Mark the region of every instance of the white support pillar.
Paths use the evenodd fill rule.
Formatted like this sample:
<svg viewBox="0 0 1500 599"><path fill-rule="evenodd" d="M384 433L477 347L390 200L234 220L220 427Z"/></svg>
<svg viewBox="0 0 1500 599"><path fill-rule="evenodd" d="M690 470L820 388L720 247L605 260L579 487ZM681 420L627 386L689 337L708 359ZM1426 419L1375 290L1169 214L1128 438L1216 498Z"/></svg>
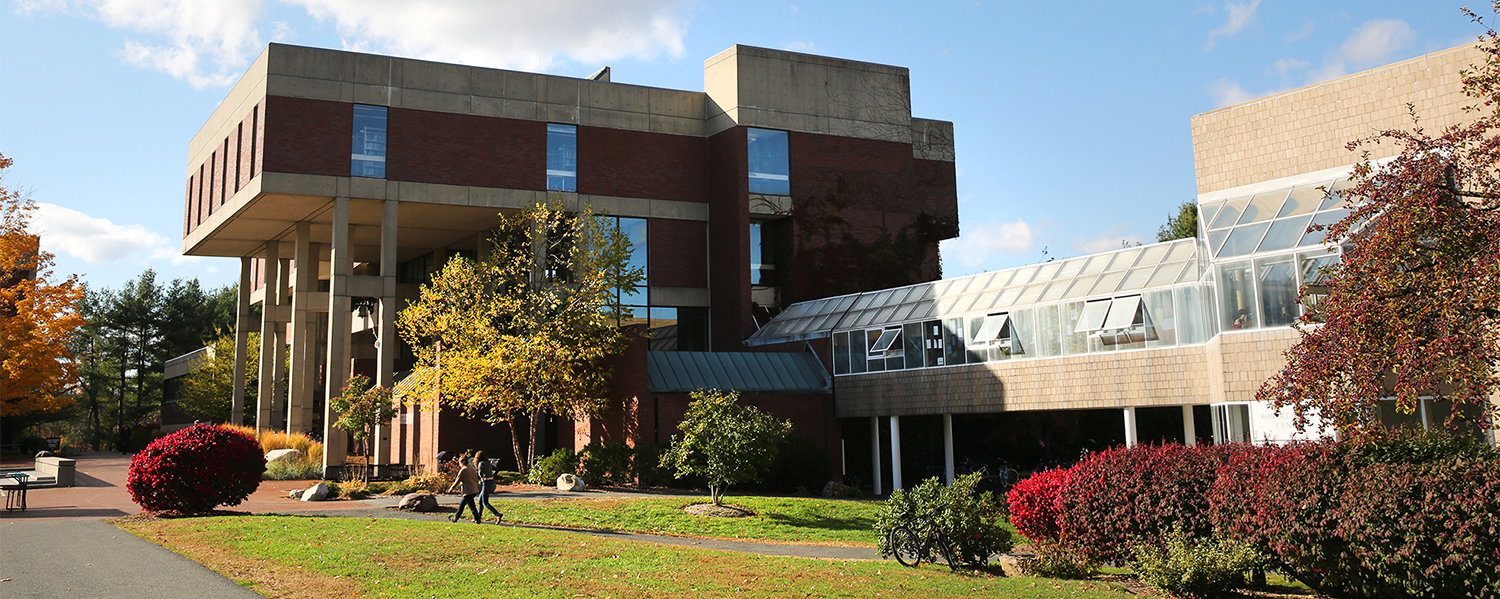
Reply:
<svg viewBox="0 0 1500 599"><path fill-rule="evenodd" d="M902 474L901 470L902 466L900 434L899 416L890 416L891 448L892 482L891 487L893 491L904 489Z"/></svg>
<svg viewBox="0 0 1500 599"><path fill-rule="evenodd" d="M274 334L276 315L277 279L280 273L279 262L279 243L275 241L268 241L265 246L262 267L263 294L261 323L260 356L256 419L256 430L261 431L273 430L276 374L273 369L276 339Z"/></svg>
<svg viewBox="0 0 1500 599"><path fill-rule="evenodd" d="M397 312L396 289L397 280L398 200L385 200L382 220L380 255L380 274L383 284L379 307L379 318L377 332L377 374L375 384L380 387L394 388L394 360L399 347L395 324ZM389 464L391 460L392 425L388 422L376 427L374 459L376 464Z"/></svg>
<svg viewBox="0 0 1500 599"><path fill-rule="evenodd" d="M287 408L287 297L287 291L290 284L290 260L283 258L278 261L278 274L275 289L276 321L269 327L263 324L262 336L272 335L274 353L272 357L273 399L271 406L272 414L267 428L279 430L284 430ZM269 287L266 296L269 306L271 293Z"/></svg>
<svg viewBox="0 0 1500 599"><path fill-rule="evenodd" d="M1135 447L1138 443L1136 407L1128 407L1123 410L1125 433L1126 447Z"/></svg>
<svg viewBox="0 0 1500 599"><path fill-rule="evenodd" d="M331 239L329 308L325 389L325 399L341 395L343 386L351 375L350 346L350 299L348 295L348 278L352 265L350 255L349 197L335 197L332 214L333 222ZM332 401L325 401L323 424L324 448L324 475L329 477L331 468L344 465L347 457L347 432L332 425L340 416L332 410Z"/></svg>
<svg viewBox="0 0 1500 599"><path fill-rule="evenodd" d="M880 440L881 434L878 415L870 417L871 427L871 435L872 441L871 450L873 469L873 494L878 497L882 492L882 474L881 445Z"/></svg>
<svg viewBox="0 0 1500 599"><path fill-rule="evenodd" d="M244 419L248 348L248 335L252 326L251 321L252 316L250 303L252 264L252 258L242 257L240 261L240 276L237 297L237 313L235 331L236 338L232 387L231 424L242 427Z"/></svg>
<svg viewBox="0 0 1500 599"><path fill-rule="evenodd" d="M944 449L945 469L945 479L948 485L952 485L956 479L955 470L954 443L952 414L943 414Z"/></svg>
<svg viewBox="0 0 1500 599"><path fill-rule="evenodd" d="M290 371L288 379L289 401L286 430L290 433L313 433L314 409L314 392L317 378L314 338L314 331L311 325L310 298L316 287L318 263L311 241L310 222L299 222L295 225L294 248L294 281L292 289L291 307L292 317L290 339Z"/></svg>
<svg viewBox="0 0 1500 599"><path fill-rule="evenodd" d="M1190 405L1182 405L1183 418L1184 444L1189 447L1195 447L1197 444L1196 425L1194 417L1194 406Z"/></svg>

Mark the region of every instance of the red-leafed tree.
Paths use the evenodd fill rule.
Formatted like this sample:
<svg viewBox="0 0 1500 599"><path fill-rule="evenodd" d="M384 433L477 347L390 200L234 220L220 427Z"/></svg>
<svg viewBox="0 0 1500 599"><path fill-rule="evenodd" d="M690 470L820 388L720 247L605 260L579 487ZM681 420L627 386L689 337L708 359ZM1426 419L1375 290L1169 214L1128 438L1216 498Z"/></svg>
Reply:
<svg viewBox="0 0 1500 599"><path fill-rule="evenodd" d="M1500 357L1500 172L1500 37L1490 28L1477 46L1485 60L1461 71L1463 90L1475 103L1466 109L1473 119L1432 133L1419 124L1417 107L1410 107L1414 123L1410 130L1388 130L1347 144L1351 151L1365 150L1364 161L1356 166L1348 196L1354 202L1349 217L1329 227L1329 240L1344 240L1342 263L1327 270L1323 288L1302 291L1327 295L1296 324L1302 338L1286 353L1288 365L1259 389L1257 398L1292 410L1302 424L1314 413L1346 433L1378 427L1378 398L1395 396L1399 410L1411 414L1425 395L1454 401L1448 424L1460 417L1459 405L1481 406L1485 425L1494 422L1495 410L1488 400L1500 384L1495 365ZM1380 166L1370 161L1368 147L1388 143L1399 145L1400 154ZM1464 9L1477 24L1484 20ZM1500 0L1493 7L1500 14Z"/></svg>

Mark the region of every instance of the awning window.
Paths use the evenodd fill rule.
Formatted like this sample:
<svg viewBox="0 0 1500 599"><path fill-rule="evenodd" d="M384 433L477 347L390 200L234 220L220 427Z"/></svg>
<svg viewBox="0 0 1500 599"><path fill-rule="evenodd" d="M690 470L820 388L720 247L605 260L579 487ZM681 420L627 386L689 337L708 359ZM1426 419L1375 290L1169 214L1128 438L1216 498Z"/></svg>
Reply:
<svg viewBox="0 0 1500 599"><path fill-rule="evenodd" d="M869 353L873 355L882 353L890 349L900 335L901 329L899 328L884 329L879 338L871 346Z"/></svg>
<svg viewBox="0 0 1500 599"><path fill-rule="evenodd" d="M984 322L979 332L972 341L974 343L985 343L994 341L1003 336L1008 336L1007 325L1009 318L1007 313L989 315Z"/></svg>
<svg viewBox="0 0 1500 599"><path fill-rule="evenodd" d="M1103 322L1101 329L1106 330L1114 330L1131 328L1140 321L1141 297L1137 295L1114 299L1107 318Z"/></svg>
<svg viewBox="0 0 1500 599"><path fill-rule="evenodd" d="M1082 314L1073 333L1092 333L1103 329L1106 316L1110 311L1111 300L1101 300L1086 303Z"/></svg>

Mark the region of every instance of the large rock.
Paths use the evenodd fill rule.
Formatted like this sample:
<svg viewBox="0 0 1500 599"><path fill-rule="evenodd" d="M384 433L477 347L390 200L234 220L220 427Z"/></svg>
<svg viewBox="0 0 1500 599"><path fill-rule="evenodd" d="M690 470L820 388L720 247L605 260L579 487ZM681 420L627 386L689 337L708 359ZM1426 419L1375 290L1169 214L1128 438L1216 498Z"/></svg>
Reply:
<svg viewBox="0 0 1500 599"><path fill-rule="evenodd" d="M822 496L830 498L849 498L862 496L862 492L858 489L835 481L828 481L822 491Z"/></svg>
<svg viewBox="0 0 1500 599"><path fill-rule="evenodd" d="M265 461L268 463L282 461L294 461L302 458L303 452L299 450L290 448L274 450L265 454Z"/></svg>
<svg viewBox="0 0 1500 599"><path fill-rule="evenodd" d="M303 489L292 489L288 493L289 498L296 500L300 499L304 491Z"/></svg>
<svg viewBox="0 0 1500 599"><path fill-rule="evenodd" d="M310 487L303 492L300 498L301 501L321 501L326 499L330 492L330 488L323 483L319 483Z"/></svg>
<svg viewBox="0 0 1500 599"><path fill-rule="evenodd" d="M431 512L436 510L438 506L438 501L435 494L428 492L420 492L406 495L402 498L397 507L398 509L417 512Z"/></svg>
<svg viewBox="0 0 1500 599"><path fill-rule="evenodd" d="M556 485L558 490L572 492L583 491L586 487L585 482L580 478L572 474L564 473L557 478Z"/></svg>

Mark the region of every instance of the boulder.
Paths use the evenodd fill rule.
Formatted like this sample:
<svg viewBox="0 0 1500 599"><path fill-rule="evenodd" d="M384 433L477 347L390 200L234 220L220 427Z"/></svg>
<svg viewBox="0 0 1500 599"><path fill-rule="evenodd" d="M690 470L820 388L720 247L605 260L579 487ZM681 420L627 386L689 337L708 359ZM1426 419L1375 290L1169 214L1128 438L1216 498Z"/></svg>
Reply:
<svg viewBox="0 0 1500 599"><path fill-rule="evenodd" d="M300 450L287 448L289 449L282 449L274 450L265 454L265 461L268 463L282 461L293 461L302 458L303 454Z"/></svg>
<svg viewBox="0 0 1500 599"><path fill-rule="evenodd" d="M830 498L844 498L859 497L863 494L859 489L834 481L828 481L822 491L822 496Z"/></svg>
<svg viewBox="0 0 1500 599"><path fill-rule="evenodd" d="M295 500L301 498L304 490L300 489L293 489L288 492L288 497Z"/></svg>
<svg viewBox="0 0 1500 599"><path fill-rule="evenodd" d="M557 478L556 485L558 490L572 492L583 491L586 487L585 482L580 478L572 474L564 473Z"/></svg>
<svg viewBox="0 0 1500 599"><path fill-rule="evenodd" d="M398 509L417 512L431 512L436 510L438 506L437 498L435 494L428 492L419 492L405 495L401 500L397 506Z"/></svg>
<svg viewBox="0 0 1500 599"><path fill-rule="evenodd" d="M318 483L302 492L300 499L302 501L321 501L326 499L330 492L330 488L326 485L322 483Z"/></svg>

